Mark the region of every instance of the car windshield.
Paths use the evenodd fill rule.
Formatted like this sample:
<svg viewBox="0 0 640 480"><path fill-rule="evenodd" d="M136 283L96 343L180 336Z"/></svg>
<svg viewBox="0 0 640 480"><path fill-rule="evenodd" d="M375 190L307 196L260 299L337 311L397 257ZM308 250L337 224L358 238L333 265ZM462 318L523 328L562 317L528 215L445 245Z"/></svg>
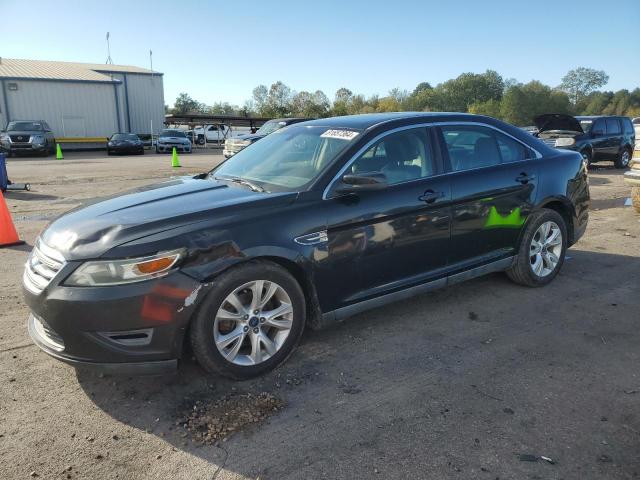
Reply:
<svg viewBox="0 0 640 480"><path fill-rule="evenodd" d="M242 150L211 172L215 178L245 180L261 187L267 191L301 191L319 176L348 145L356 139L360 132L352 129L335 129L317 126L289 126L274 133Z"/></svg>
<svg viewBox="0 0 640 480"><path fill-rule="evenodd" d="M580 124L584 132L586 133L590 131L593 125L593 121L591 120L580 120Z"/></svg>
<svg viewBox="0 0 640 480"><path fill-rule="evenodd" d="M186 138L186 136L184 132L180 130L165 130L160 133L160 137L182 137Z"/></svg>
<svg viewBox="0 0 640 480"><path fill-rule="evenodd" d="M44 130L43 125L38 122L10 122L7 127L7 131L40 131Z"/></svg>
<svg viewBox="0 0 640 480"><path fill-rule="evenodd" d="M112 136L112 140L118 140L116 141L127 140L139 140L138 136L134 134L115 134Z"/></svg>
<svg viewBox="0 0 640 480"><path fill-rule="evenodd" d="M260 127L256 133L262 135L268 135L281 128L286 126L284 122L280 121L274 121L272 120L267 122L261 127Z"/></svg>

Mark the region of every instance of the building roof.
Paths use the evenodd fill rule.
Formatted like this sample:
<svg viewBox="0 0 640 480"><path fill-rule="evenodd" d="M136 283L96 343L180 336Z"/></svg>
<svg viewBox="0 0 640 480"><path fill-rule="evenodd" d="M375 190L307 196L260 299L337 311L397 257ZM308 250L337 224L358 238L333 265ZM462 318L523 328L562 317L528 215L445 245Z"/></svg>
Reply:
<svg viewBox="0 0 640 480"><path fill-rule="evenodd" d="M36 79L70 81L109 82L119 82L112 78L108 73L126 73L163 75L161 73L140 67L108 64L99 64L36 60L0 58L0 78L17 79Z"/></svg>

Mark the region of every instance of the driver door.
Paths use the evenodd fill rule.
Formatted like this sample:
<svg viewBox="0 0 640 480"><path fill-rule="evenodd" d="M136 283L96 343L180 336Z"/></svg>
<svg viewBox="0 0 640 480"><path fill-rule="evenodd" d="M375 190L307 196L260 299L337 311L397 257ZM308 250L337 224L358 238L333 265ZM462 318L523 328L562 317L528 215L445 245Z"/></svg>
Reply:
<svg viewBox="0 0 640 480"><path fill-rule="evenodd" d="M388 186L382 190L346 194L330 193L328 212L328 271L334 304L331 308L337 308L424 283L432 279L443 277L447 262L450 220L449 204L451 195L447 176L437 175L429 129L423 127L404 130L387 135L369 147L347 167L346 174L363 174L369 172L381 172L387 177Z"/></svg>

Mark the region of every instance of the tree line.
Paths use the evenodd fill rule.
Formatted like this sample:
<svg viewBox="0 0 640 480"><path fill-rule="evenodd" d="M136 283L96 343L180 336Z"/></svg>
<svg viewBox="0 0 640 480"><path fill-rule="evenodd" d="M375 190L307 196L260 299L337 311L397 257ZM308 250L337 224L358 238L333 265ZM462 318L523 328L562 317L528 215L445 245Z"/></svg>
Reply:
<svg viewBox="0 0 640 480"><path fill-rule="evenodd" d="M432 87L429 82L422 82L411 91L394 88L386 96L357 94L346 88L337 89L332 101L322 90L296 92L279 80L270 86L260 85L254 88L251 98L242 107L225 102L218 102L209 106L195 100L185 93L179 94L173 108L166 111L173 114L200 113L223 115L254 116L275 118L292 116L314 118L365 113L403 111L436 111L467 112L492 116L519 126L531 125L534 117L543 113L563 113L575 115L624 115L632 117L640 116L640 87L631 91L624 89L615 92L598 90L610 80L604 71L581 67L567 72L559 86L551 87L535 80L524 84L514 79L503 79L496 71L488 70L483 73L465 73Z"/></svg>

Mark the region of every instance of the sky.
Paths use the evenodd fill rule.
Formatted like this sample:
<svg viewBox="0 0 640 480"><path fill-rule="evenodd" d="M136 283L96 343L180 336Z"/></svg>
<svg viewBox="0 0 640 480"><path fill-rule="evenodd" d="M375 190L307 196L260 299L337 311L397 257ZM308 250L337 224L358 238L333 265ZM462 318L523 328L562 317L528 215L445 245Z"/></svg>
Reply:
<svg viewBox="0 0 640 480"><path fill-rule="evenodd" d="M410 90L423 80L435 85L466 72L480 73L490 69L524 83L534 79L555 87L568 70L581 66L604 70L611 77L605 90L632 89L640 86L640 45L631 20L640 21L640 0L521 1L513 0L368 0L192 1L136 0L82 1L0 0L2 23L0 30L0 53L1 57L100 63L107 61L106 32L110 32L112 63L150 67L149 50L153 51L153 69L164 74L165 102L170 106L181 91L208 105L223 100L240 106L251 96L254 86L282 81L296 91L322 89L332 100L336 90L344 86L356 93L386 95L393 87Z"/></svg>

